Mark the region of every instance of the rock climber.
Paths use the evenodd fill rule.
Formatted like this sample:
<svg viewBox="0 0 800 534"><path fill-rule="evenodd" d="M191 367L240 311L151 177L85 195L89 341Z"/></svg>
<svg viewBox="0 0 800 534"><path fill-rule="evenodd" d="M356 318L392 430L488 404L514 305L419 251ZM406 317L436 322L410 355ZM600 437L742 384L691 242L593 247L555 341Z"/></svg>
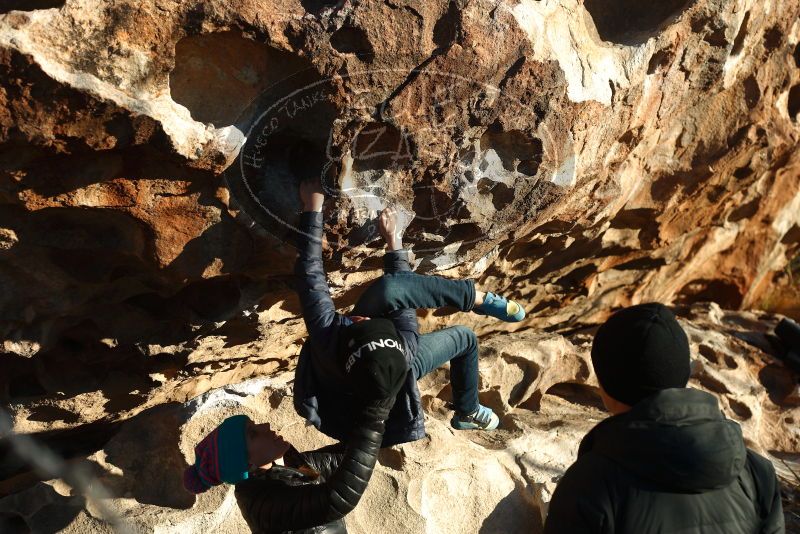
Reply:
<svg viewBox="0 0 800 534"><path fill-rule="evenodd" d="M745 447L740 426L722 415L714 395L686 387L690 376L690 351L687 336L671 312L662 304L650 303L630 307L617 312L602 325L593 340L591 358L599 383L602 400L612 416L596 425L584 438L579 447L577 460L565 473L554 492L545 526L545 533L642 533L647 532L762 533L777 534L785 531L779 486L773 466L769 461Z"/></svg>
<svg viewBox="0 0 800 534"><path fill-rule="evenodd" d="M252 531L258 533L266 532L332 534L346 534L347 530L342 518L357 505L371 477L385 429L385 423L398 392L407 379L408 367L404 354L396 348L379 347L356 359L344 373L346 382L357 392L353 399L353 418L346 446L336 448L328 447L301 454L266 424L256 424L245 415L237 415L227 418L195 447L195 464L184 471L184 486L192 493L199 494L220 483L236 484L235 496L243 516Z"/></svg>
<svg viewBox="0 0 800 534"><path fill-rule="evenodd" d="M330 295L322 260L323 216L322 209L325 197L318 179L301 182L300 197L304 211L301 216L298 237L299 255L294 269L302 311L309 335L301 350L295 376L294 402L297 412L324 433L336 439L345 440L350 427L352 391L344 381L340 359L349 360L370 351L374 343L399 346L407 358L410 370L386 425L383 446L412 441L425 437L424 417L417 380L449 361L455 411L450 424L455 429L493 430L499 425L499 417L489 408L478 403L478 341L473 331L463 326L455 326L424 335L419 334L415 309L449 306L511 322L523 320L525 313L520 304L489 292L477 291L473 281L421 275L411 272L408 250L404 250L402 240L403 229L399 210L392 208L383 209L378 228L388 247L384 257L384 274L368 287L349 315L338 314Z"/></svg>

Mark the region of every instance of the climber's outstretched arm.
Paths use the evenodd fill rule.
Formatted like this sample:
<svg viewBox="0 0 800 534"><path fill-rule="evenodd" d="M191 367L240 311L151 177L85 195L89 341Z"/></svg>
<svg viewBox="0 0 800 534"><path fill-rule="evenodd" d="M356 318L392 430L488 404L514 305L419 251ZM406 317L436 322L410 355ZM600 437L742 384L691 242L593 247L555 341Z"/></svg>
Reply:
<svg viewBox="0 0 800 534"><path fill-rule="evenodd" d="M299 253L295 266L296 289L300 298L303 316L311 339L326 339L337 318L334 304L331 298L322 259L323 218L322 209L324 198L321 185L318 180L308 180L300 184L300 199L303 205L297 240L297 246Z"/></svg>

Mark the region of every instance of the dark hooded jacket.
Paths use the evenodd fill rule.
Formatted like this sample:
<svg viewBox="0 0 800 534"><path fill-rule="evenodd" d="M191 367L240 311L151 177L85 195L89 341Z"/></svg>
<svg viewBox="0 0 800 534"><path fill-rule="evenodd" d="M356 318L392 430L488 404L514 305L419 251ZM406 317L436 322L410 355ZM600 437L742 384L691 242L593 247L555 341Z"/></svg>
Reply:
<svg viewBox="0 0 800 534"><path fill-rule="evenodd" d="M309 335L301 350L295 374L294 391L294 406L298 414L328 436L341 441L347 439L357 401L345 382L343 372L337 362L337 352L340 330L353 323L349 318L336 312L330 293L323 265L322 254L323 213L306 212L301 215L297 244L299 253L295 266L295 277L303 315ZM382 447L420 439L425 436L424 417L420 395L413 372L409 371L387 422ZM417 351L419 334L416 313L414 309L400 309L386 315L393 323L401 340L409 369ZM384 258L384 269L386 273L411 270L406 251L387 252Z"/></svg>
<svg viewBox="0 0 800 534"><path fill-rule="evenodd" d="M632 533L777 534L785 531L779 487L773 466L768 460L745 448L740 426L722 415L715 397L699 390L682 388L664 390L636 404L629 412L608 418L591 430L580 443L577 461L568 469L554 493L545 526L545 533Z"/></svg>

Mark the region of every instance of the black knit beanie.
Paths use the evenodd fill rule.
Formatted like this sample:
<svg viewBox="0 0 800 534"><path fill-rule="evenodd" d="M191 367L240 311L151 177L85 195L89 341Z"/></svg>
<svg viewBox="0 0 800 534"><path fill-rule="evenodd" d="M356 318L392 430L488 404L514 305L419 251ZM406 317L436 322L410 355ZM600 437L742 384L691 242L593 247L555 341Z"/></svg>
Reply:
<svg viewBox="0 0 800 534"><path fill-rule="evenodd" d="M398 394L408 372L408 366L397 331L390 319L374 318L347 326L339 335L338 359L347 380L354 393L362 398L372 400L392 398Z"/></svg>
<svg viewBox="0 0 800 534"><path fill-rule="evenodd" d="M686 387L690 374L690 351L687 336L670 310L658 302L633 306L616 312L601 326L595 335L591 351L592 363L600 384L609 396L631 406L662 389Z"/></svg>

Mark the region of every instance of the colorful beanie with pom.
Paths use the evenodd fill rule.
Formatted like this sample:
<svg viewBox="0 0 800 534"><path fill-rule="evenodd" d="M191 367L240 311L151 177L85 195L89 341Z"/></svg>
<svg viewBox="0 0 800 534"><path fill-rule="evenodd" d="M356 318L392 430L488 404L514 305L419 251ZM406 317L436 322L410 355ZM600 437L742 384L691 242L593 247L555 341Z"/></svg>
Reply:
<svg viewBox="0 0 800 534"><path fill-rule="evenodd" d="M183 480L184 487L192 493L197 494L204 492L210 488L223 482L233 484L237 483L248 478L248 456L246 440L246 426L249 418L243 414L227 418L195 447L195 464L184 471Z"/></svg>

